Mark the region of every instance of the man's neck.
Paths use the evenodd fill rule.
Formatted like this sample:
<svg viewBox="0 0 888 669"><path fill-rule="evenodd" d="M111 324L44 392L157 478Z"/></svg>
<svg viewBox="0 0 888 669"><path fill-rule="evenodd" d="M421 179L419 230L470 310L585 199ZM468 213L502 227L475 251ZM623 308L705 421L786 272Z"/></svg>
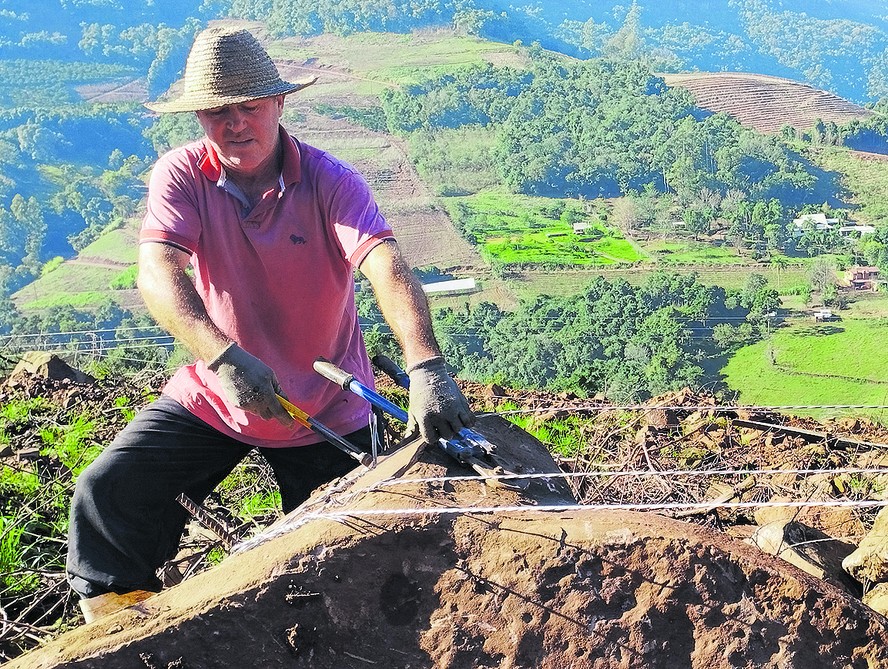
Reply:
<svg viewBox="0 0 888 669"><path fill-rule="evenodd" d="M278 184L280 177L283 155L283 149L279 141L276 150L269 160L258 169L248 174L242 173L230 168L226 170L229 179L237 185L248 199L252 205L256 204L266 192Z"/></svg>

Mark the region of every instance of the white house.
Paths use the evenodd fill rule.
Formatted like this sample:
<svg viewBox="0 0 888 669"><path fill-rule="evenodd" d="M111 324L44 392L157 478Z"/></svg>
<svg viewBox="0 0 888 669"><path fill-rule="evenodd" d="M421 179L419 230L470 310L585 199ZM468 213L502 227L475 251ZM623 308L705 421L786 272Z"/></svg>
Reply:
<svg viewBox="0 0 888 669"><path fill-rule="evenodd" d="M811 214L803 214L792 221L792 232L793 236L797 237L801 236L806 229L812 228L819 231L825 231L830 230L839 224L839 220L835 218L827 218L826 214L822 213L815 213Z"/></svg>
<svg viewBox="0 0 888 669"><path fill-rule="evenodd" d="M839 227L838 230L839 234L843 236L858 235L871 234L875 233L876 229L874 226L861 224L852 224Z"/></svg>

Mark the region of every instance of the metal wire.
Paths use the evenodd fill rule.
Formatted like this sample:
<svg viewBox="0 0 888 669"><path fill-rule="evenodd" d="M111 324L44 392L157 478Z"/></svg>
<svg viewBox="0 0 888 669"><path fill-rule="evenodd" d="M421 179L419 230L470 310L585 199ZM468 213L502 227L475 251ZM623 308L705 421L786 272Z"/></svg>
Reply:
<svg viewBox="0 0 888 669"><path fill-rule="evenodd" d="M388 479L378 482L373 488L395 487L394 486L449 482L501 480L519 479L523 480L536 479L614 477L636 477L717 476L721 477L732 476L766 476L789 475L803 476L848 474L853 475L888 475L888 468L837 468L835 469L765 469L671 470L599 470L579 472L562 472L492 475L443 476L412 479Z"/></svg>
<svg viewBox="0 0 888 669"><path fill-rule="evenodd" d="M305 521L314 519L345 520L349 518L392 516L427 516L487 514L529 512L538 513L547 513L577 511L659 511L733 509L830 507L835 508L881 508L888 507L888 500L805 500L801 501L767 502L725 502L721 503L705 502L696 503L684 502L577 504L554 505L537 505L434 507L413 507L382 509L356 509L307 514Z"/></svg>

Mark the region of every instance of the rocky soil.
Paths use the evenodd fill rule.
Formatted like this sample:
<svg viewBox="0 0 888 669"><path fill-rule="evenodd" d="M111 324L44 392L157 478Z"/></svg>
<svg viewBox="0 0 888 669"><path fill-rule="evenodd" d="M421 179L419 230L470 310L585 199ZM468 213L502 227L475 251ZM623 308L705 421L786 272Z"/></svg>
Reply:
<svg viewBox="0 0 888 669"><path fill-rule="evenodd" d="M572 424L583 447L551 458L542 444L496 415L482 419L481 429L508 459L524 464L524 473L564 470L590 474L568 479L570 487L555 478L533 480L521 490L460 479L470 473L433 450L408 446L371 471L354 472L257 536L249 531L229 558L127 611L67 633L7 665L11 668L85 667L153 669L231 667L566 667L888 667L888 620L861 601L865 587L841 568L871 528L878 508L826 506L835 501L881 500L885 474L848 474L849 466L880 467L887 438L883 427L856 419L824 424L769 413L724 409L710 397L681 392L629 410L563 396L508 392L502 388L469 386L476 407L520 406L534 429L547 428L553 443ZM26 393L35 387L52 396L52 383L32 381L9 392ZM762 506L783 500L811 506ZM56 387L60 396L71 395L73 384Z"/></svg>

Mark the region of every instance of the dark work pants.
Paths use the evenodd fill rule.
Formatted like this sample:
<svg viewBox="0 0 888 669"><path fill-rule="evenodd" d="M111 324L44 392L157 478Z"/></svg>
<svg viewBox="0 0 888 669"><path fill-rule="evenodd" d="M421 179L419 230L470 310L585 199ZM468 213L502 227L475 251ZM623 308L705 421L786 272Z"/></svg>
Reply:
<svg viewBox="0 0 888 669"><path fill-rule="evenodd" d="M189 513L175 500L181 492L200 503L253 448L229 437L207 425L169 397L162 396L140 412L101 455L83 471L77 481L70 515L67 571L71 587L84 598L111 592L123 593L135 590L159 591L162 585L155 572L176 553ZM271 466L280 488L284 513L301 505L315 488L349 472L357 465L353 459L334 446L326 442L291 448L259 448ZM369 451L370 427L345 436L354 445Z"/></svg>

